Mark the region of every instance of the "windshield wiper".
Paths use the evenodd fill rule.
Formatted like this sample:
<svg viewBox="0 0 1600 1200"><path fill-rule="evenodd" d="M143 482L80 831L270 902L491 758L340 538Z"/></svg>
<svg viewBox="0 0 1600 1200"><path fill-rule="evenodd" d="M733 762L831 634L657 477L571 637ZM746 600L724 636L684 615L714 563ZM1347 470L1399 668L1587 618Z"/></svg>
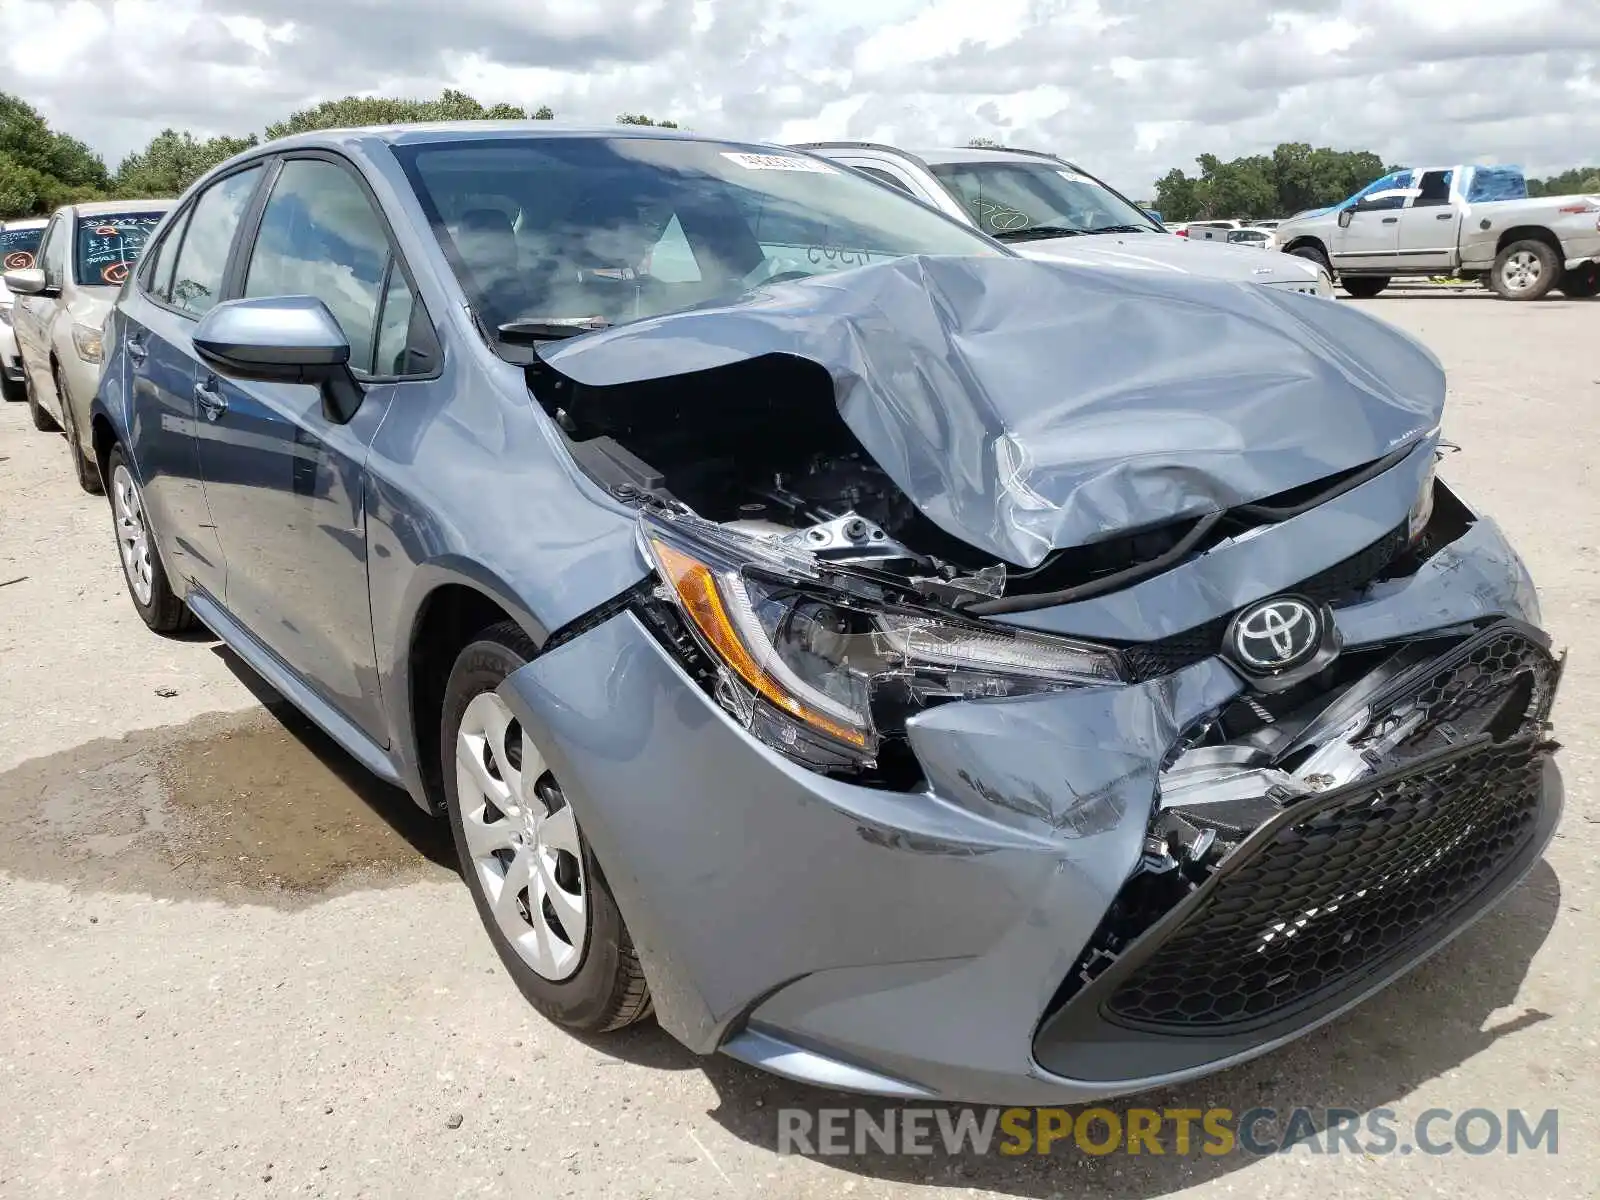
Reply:
<svg viewBox="0 0 1600 1200"><path fill-rule="evenodd" d="M1086 231L1090 234L1125 233L1144 233L1155 232L1147 226L1128 224L1121 225L1111 225L1095 227Z"/></svg>
<svg viewBox="0 0 1600 1200"><path fill-rule="evenodd" d="M600 318L574 318L570 319L532 320L516 320L499 325L496 329L501 340L513 344L536 344L542 342L569 338L606 328L608 323Z"/></svg>
<svg viewBox="0 0 1600 1200"><path fill-rule="evenodd" d="M991 235L1003 242L1029 240L1044 238L1066 237L1083 235L1086 231L1081 229L1055 225L1035 225L1027 228L1000 232Z"/></svg>

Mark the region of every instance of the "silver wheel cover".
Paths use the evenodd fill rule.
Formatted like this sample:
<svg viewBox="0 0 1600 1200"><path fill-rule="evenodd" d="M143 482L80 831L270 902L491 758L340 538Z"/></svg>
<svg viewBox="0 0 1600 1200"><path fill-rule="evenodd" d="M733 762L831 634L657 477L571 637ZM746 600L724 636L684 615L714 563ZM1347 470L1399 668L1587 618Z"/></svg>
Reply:
<svg viewBox="0 0 1600 1200"><path fill-rule="evenodd" d="M547 803L535 789L548 770L544 759L496 693L484 692L472 699L463 716L456 743L457 791L466 846L476 884L483 892L496 925L525 964L543 978L558 982L571 976L582 962L587 935L587 886L581 844L571 808L563 802Z"/></svg>
<svg viewBox="0 0 1600 1200"><path fill-rule="evenodd" d="M1529 290L1537 285L1543 274L1543 263L1539 256L1526 250L1514 253L1508 257L1502 268L1502 278L1508 290L1520 292Z"/></svg>
<svg viewBox="0 0 1600 1200"><path fill-rule="evenodd" d="M150 605L153 591L152 549L139 489L126 465L119 463L113 475L113 505L120 555L125 575L132 591L141 605Z"/></svg>

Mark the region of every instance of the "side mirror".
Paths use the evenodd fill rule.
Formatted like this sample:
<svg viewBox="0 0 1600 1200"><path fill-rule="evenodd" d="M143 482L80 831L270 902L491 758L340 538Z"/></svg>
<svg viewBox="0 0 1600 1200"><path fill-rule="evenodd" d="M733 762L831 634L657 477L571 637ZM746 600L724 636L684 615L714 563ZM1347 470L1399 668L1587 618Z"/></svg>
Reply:
<svg viewBox="0 0 1600 1200"><path fill-rule="evenodd" d="M324 302L307 295L226 301L209 310L197 325L192 338L197 355L220 374L239 379L312 385L321 389L325 416L341 425L350 422L360 405L365 393L349 368L350 342Z"/></svg>
<svg viewBox="0 0 1600 1200"><path fill-rule="evenodd" d="M1338 226L1341 228L1348 228L1351 223L1355 209L1354 204L1341 210L1337 219Z"/></svg>
<svg viewBox="0 0 1600 1200"><path fill-rule="evenodd" d="M19 295L39 295L46 291L46 282L43 270L35 267L18 269L7 271L4 276L6 287L13 293Z"/></svg>

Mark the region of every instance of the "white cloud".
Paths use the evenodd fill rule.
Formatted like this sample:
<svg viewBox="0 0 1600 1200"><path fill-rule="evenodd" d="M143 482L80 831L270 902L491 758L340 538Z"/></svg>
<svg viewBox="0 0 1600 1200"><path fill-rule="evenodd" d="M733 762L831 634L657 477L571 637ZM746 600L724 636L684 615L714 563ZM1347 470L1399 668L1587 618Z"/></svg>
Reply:
<svg viewBox="0 0 1600 1200"><path fill-rule="evenodd" d="M1291 140L1376 151L1388 161L1497 159L1543 174L1600 157L1600 7L1557 0L1037 0L873 0L450 0L76 0L6 0L0 8L0 83L115 162L168 125L204 134L251 132L317 100L352 93L431 95L460 86L485 102L550 103L563 119L608 123L623 110L670 116L703 132L761 139L877 138L922 147L985 135L1065 153L1132 194L1147 195L1156 176L1207 151L1229 158Z"/></svg>

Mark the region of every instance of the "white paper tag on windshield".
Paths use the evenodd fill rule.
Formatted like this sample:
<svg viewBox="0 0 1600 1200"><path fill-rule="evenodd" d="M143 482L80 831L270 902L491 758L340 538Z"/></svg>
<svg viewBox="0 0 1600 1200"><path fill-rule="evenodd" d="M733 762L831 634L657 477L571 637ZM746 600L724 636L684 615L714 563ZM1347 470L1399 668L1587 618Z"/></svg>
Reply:
<svg viewBox="0 0 1600 1200"><path fill-rule="evenodd" d="M830 165L817 160L777 154L764 154L740 152L722 152L722 156L734 163L747 169L760 170L792 171L830 174L838 172Z"/></svg>

